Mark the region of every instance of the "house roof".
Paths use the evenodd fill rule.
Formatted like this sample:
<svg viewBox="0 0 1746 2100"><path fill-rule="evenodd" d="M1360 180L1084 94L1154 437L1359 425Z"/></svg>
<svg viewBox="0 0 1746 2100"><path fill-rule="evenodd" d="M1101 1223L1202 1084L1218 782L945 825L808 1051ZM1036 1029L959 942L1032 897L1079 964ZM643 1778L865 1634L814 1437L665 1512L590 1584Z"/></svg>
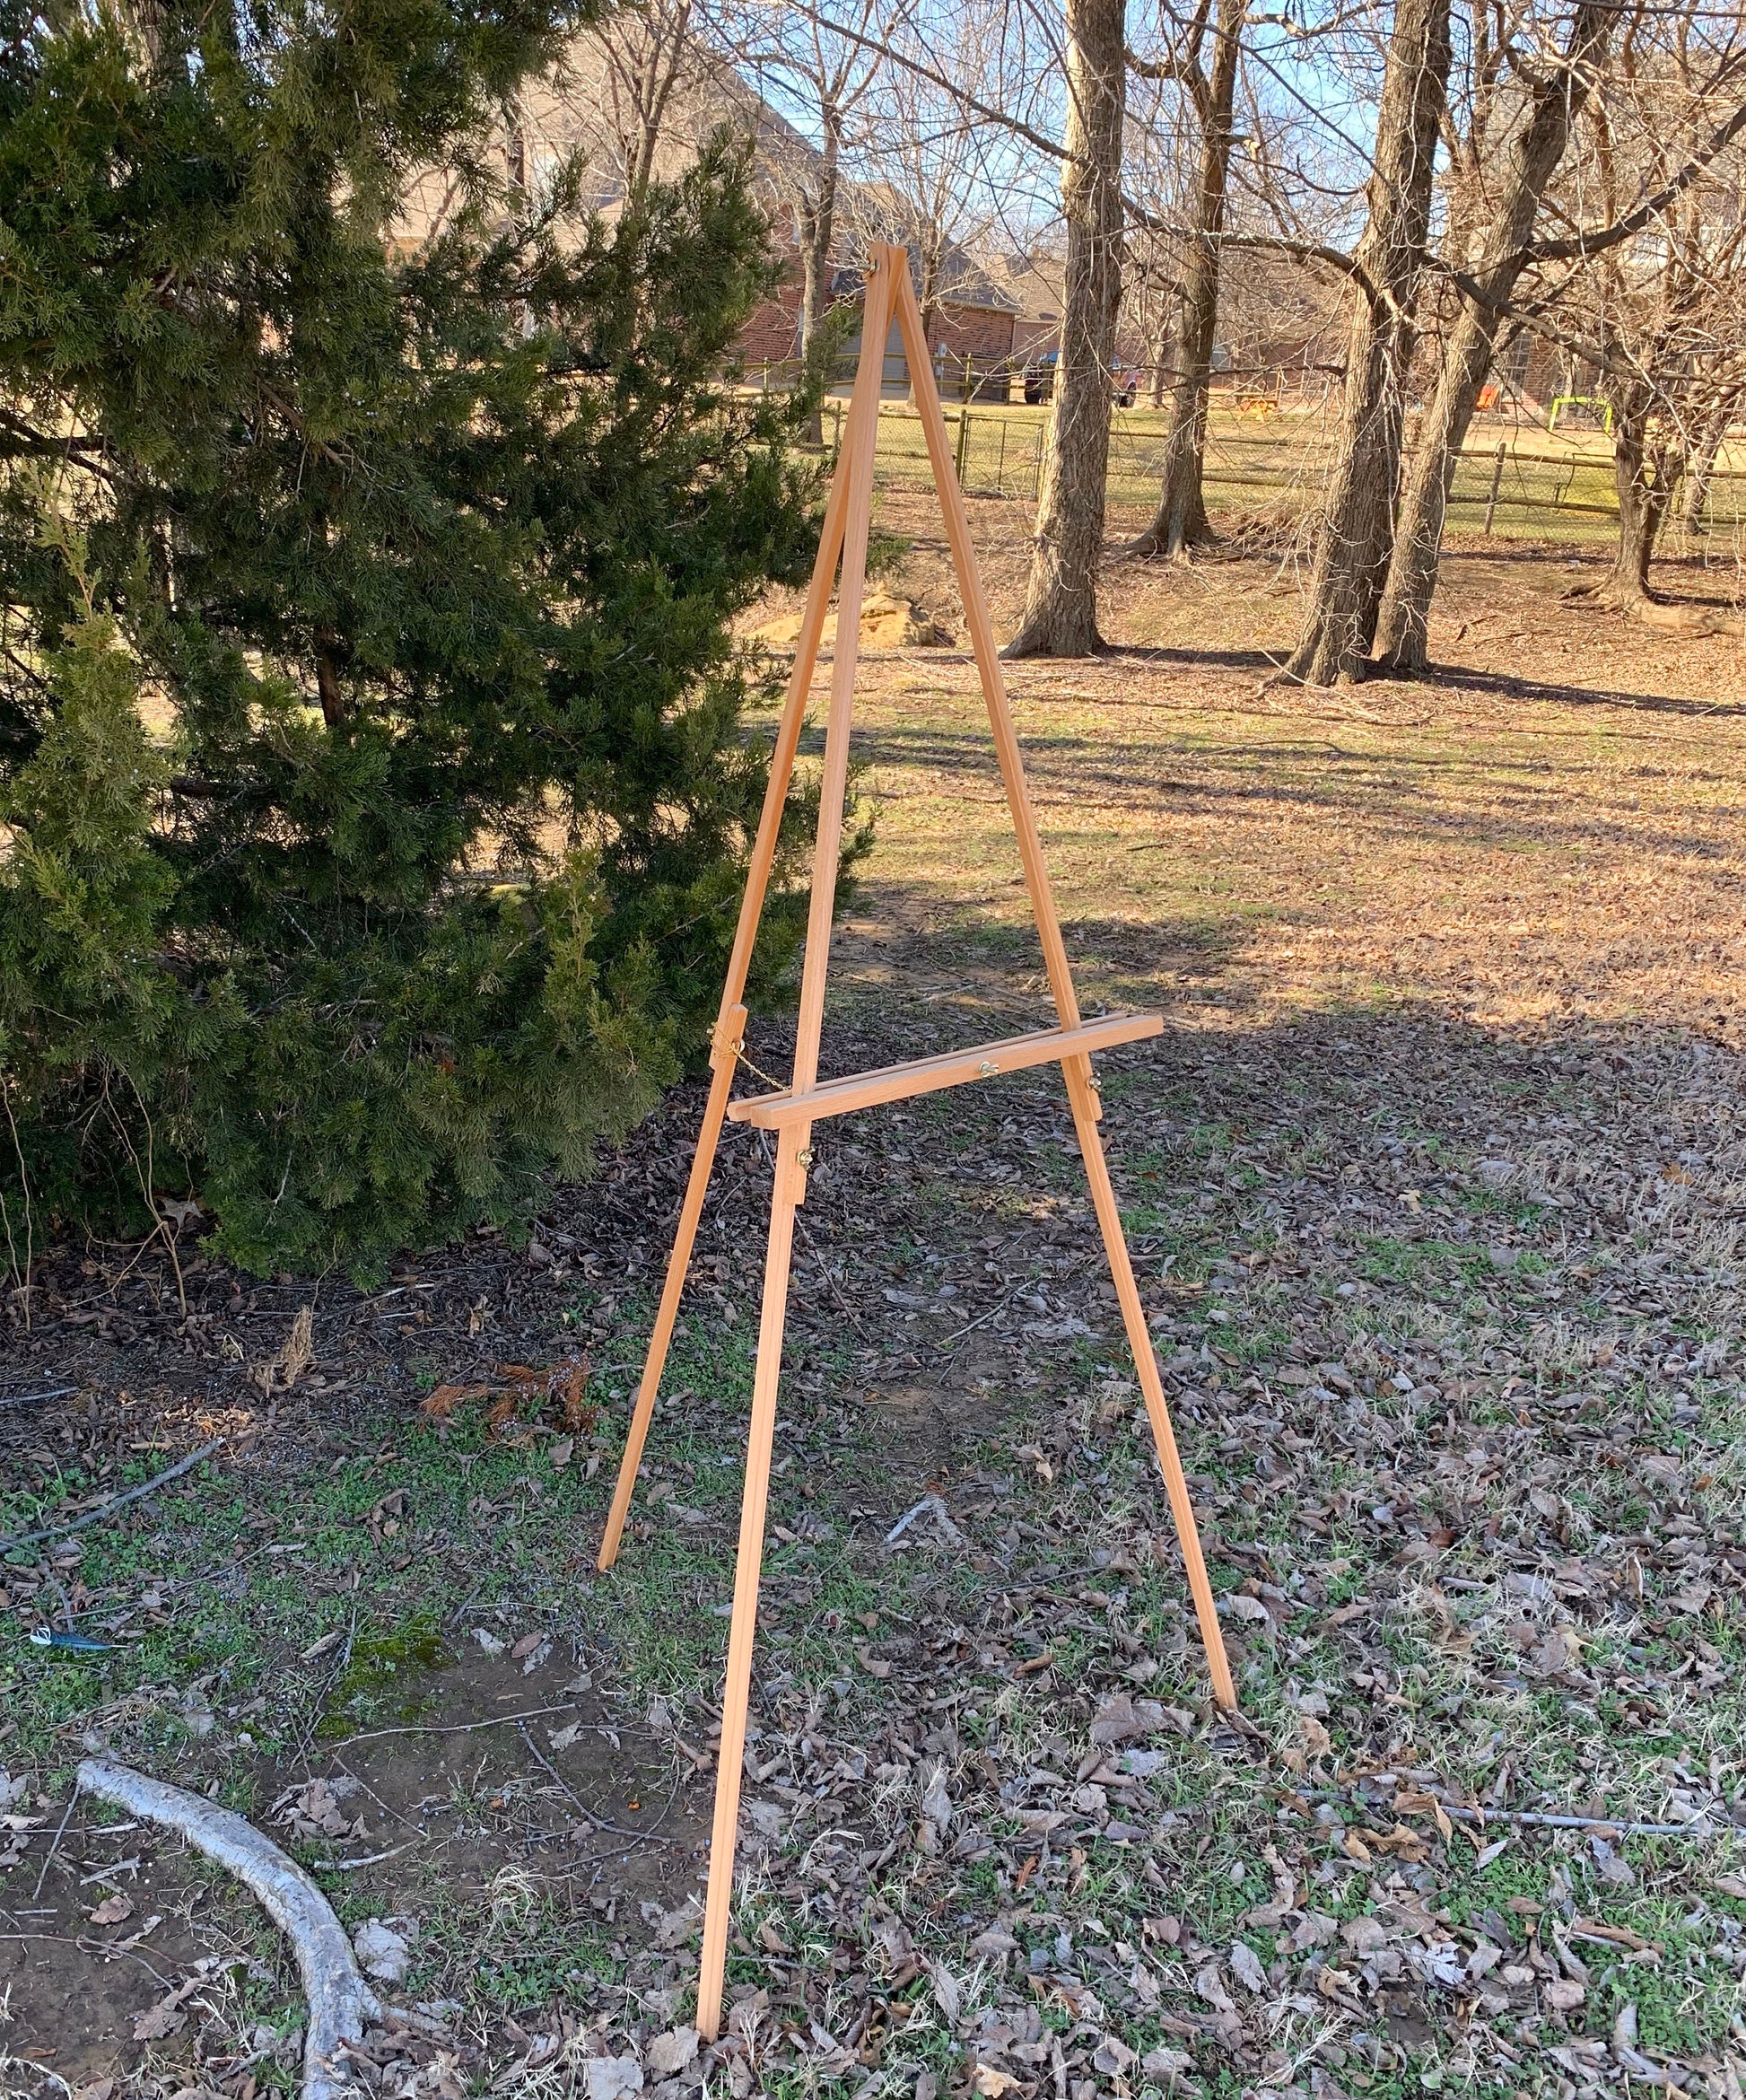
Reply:
<svg viewBox="0 0 1746 2100"><path fill-rule="evenodd" d="M673 180L693 163L705 141L724 122L749 134L754 142L754 182L779 225L823 155L729 61L693 40L687 45L662 115L653 171L659 179ZM592 179L585 188L585 204L610 218L624 198L624 177L613 118L615 68L610 17L607 26L577 35L548 73L524 87L519 102L525 145L536 170L580 153ZM912 198L889 182L860 183L844 175L837 219L841 240L851 240L857 225L912 246L923 214ZM965 246L951 243L942 259L938 301L948 307L1017 314L1022 306L998 270ZM432 169L415 179L399 232L399 246L414 247L447 217L452 185L443 171ZM862 279L860 266L845 262L834 272L833 292L838 297L858 298Z"/></svg>
<svg viewBox="0 0 1746 2100"><path fill-rule="evenodd" d="M1049 325L1058 323L1065 302L1064 258L1044 252L1008 252L987 265L990 274L1012 302L1020 320Z"/></svg>
<svg viewBox="0 0 1746 2100"><path fill-rule="evenodd" d="M1016 313L1020 310L1011 296L991 280L982 265L967 251L955 247L947 250L942 264L937 299L940 305L966 310ZM864 273L860 265L845 265L834 269L832 280L833 297L854 301L861 296ZM919 271L912 256L912 276L920 290Z"/></svg>

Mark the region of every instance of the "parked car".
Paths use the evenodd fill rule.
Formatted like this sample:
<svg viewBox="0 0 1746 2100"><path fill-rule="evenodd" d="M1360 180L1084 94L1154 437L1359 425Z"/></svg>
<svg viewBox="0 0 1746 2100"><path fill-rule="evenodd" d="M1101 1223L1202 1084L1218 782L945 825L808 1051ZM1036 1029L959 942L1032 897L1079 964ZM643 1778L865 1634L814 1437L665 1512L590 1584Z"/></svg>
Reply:
<svg viewBox="0 0 1746 2100"><path fill-rule="evenodd" d="M1037 405L1052 401L1059 363L1059 352L1052 349L1026 366L1024 375L1024 398L1028 405ZM1112 373L1112 400L1123 408L1134 406L1139 388L1139 374L1131 367L1116 367Z"/></svg>
<svg viewBox="0 0 1746 2100"><path fill-rule="evenodd" d="M1034 361L1026 368L1024 375L1024 398L1026 405L1039 405L1052 400L1059 356L1058 351L1051 350Z"/></svg>

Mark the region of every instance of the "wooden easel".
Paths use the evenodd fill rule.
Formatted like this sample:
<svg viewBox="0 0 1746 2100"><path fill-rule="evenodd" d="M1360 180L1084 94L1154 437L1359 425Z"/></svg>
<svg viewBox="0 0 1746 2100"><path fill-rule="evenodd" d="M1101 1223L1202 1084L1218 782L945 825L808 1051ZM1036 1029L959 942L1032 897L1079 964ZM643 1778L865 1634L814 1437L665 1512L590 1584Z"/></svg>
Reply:
<svg viewBox="0 0 1746 2100"><path fill-rule="evenodd" d="M876 247L867 278L859 366L798 643L711 1049L712 1081L598 1565L604 1571L615 1561L725 1116L775 1133L776 1159L727 1664L696 2022L701 2036L713 2041L720 2029L744 1746L795 1210L804 1199L812 1124L833 1116L1049 1062L1061 1063L1082 1155L1157 1449L1218 1705L1233 1710L1236 1700L1190 1499L1098 1133L1099 1102L1089 1053L1161 1033L1161 1015L1118 1015L1082 1021L1058 921L904 249ZM885 350L894 313L903 339L1059 1020L1052 1029L821 1084L817 1069L840 844ZM787 1090L729 1102L746 1019L743 993L840 554L842 561L824 766L791 1085Z"/></svg>

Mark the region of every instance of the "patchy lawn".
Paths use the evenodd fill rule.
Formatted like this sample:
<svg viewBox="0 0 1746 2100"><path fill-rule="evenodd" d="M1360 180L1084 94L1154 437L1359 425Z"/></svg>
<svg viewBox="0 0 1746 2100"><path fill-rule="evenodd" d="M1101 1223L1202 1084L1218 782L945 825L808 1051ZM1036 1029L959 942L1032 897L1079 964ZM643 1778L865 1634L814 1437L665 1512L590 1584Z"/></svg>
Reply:
<svg viewBox="0 0 1746 2100"><path fill-rule="evenodd" d="M0 1536L75 1515L218 1436L200 1467L76 1535L0 1555L0 1998L10 2090L259 2093L295 2087L296 1982L273 1931L199 1862L87 1803L67 1811L72 1765L97 1748L239 1805L311 1866L349 1925L382 1921L406 1964L372 2049L385 2093L689 2091L1082 2100L1164 2093L1583 2095L1656 2085L1729 2095L1746 2059L1746 1831L1741 1684L1746 1429L1741 1387L1742 670L1734 642L1649 635L1561 598L1580 557L1472 547L1454 556L1434 645L1459 669L1425 684L1305 695L1266 682L1296 617L1291 580L1248 560L1113 575L1111 658L1015 669L1014 698L1086 1001L1162 1005L1166 1036L1105 1060L1105 1129L1244 1696L1239 1725L1215 1713L1058 1081L1036 1072L859 1117L820 1134L797 1257L745 1813L729 2041L692 2059L685 2032L768 1178L757 1133L730 1125L630 1538L609 1578L591 1561L700 1102L685 1088L589 1187L559 1192L525 1256L487 1238L402 1264L385 1291L249 1282L181 1249L187 1307L152 1249L58 1249L42 1264L31 1331L14 1298L0 1390ZM860 717L879 841L841 937L827 1071L993 1037L1040 1017L1042 982L969 662L927 651L869 664ZM889 497L885 525L913 540L893 581L949 620L955 609L926 513ZM1011 505L975 507L1003 612L1023 570ZM105 1650L42 1649L27 1633L70 1623ZM781 1022L754 1030L755 1061L780 1070Z"/></svg>

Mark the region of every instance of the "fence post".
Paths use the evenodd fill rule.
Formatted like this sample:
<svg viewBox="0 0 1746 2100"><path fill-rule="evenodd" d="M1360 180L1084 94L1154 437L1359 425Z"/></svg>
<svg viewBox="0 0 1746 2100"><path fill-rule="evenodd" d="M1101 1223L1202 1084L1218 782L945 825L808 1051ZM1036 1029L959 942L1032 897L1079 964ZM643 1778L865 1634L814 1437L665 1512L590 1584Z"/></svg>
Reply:
<svg viewBox="0 0 1746 2100"><path fill-rule="evenodd" d="M1004 459L1006 442L1007 419L1002 417L998 419L1000 437L1000 447L996 477L997 493L1004 497Z"/></svg>
<svg viewBox="0 0 1746 2100"><path fill-rule="evenodd" d="M1496 448L1490 487L1483 529L1486 537L1491 537L1506 455L1506 442L1500 440Z"/></svg>
<svg viewBox="0 0 1746 2100"><path fill-rule="evenodd" d="M956 469L960 489L965 486L970 419L969 407L966 402L960 414L956 449Z"/></svg>

